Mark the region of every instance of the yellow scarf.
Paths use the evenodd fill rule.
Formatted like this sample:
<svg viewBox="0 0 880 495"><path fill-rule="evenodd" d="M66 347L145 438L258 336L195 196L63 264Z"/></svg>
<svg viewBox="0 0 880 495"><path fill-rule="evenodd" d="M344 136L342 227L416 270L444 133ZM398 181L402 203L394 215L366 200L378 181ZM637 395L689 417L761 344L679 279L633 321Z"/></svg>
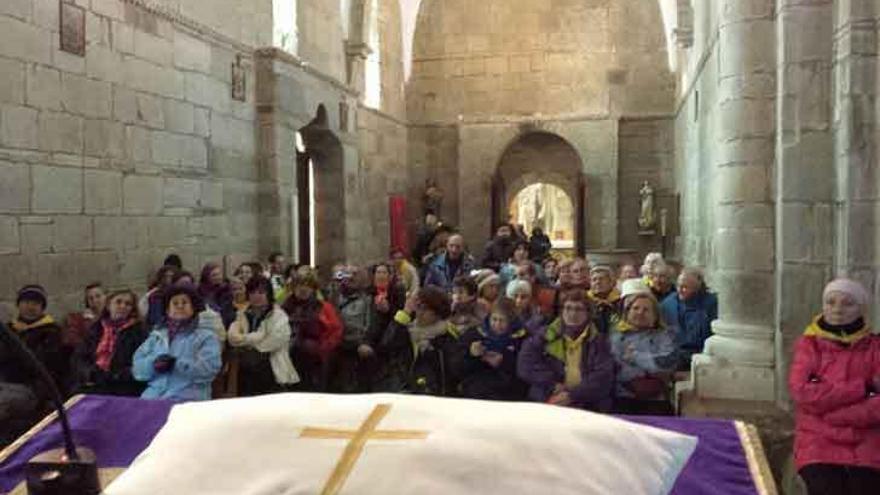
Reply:
<svg viewBox="0 0 880 495"><path fill-rule="evenodd" d="M854 333L847 335L838 335L822 329L818 323L821 318L821 315L817 315L813 320L811 324L805 330L804 335L807 336L815 337L842 343L849 345L853 344L865 337L871 335L871 327L866 323L861 329Z"/></svg>
<svg viewBox="0 0 880 495"><path fill-rule="evenodd" d="M616 304L620 299L620 292L615 288L613 288L606 297L603 298L591 290L587 292L588 298L598 304L603 305L612 306Z"/></svg>
<svg viewBox="0 0 880 495"><path fill-rule="evenodd" d="M621 317L614 326L615 330L622 333L631 332L641 331L642 330L635 327L627 322ZM644 329L647 331L656 331L665 329L664 325L661 320L661 324L656 327L658 328L648 329Z"/></svg>
<svg viewBox="0 0 880 495"><path fill-rule="evenodd" d="M583 331L579 337L573 339L568 336L563 336L565 352L565 386L571 388L579 386L582 382L581 366L582 362L583 342L592 335L589 328Z"/></svg>
<svg viewBox="0 0 880 495"><path fill-rule="evenodd" d="M41 319L29 324L21 321L17 319L11 323L13 330L20 333L31 329L46 325L54 324L55 322L51 315L45 315Z"/></svg>

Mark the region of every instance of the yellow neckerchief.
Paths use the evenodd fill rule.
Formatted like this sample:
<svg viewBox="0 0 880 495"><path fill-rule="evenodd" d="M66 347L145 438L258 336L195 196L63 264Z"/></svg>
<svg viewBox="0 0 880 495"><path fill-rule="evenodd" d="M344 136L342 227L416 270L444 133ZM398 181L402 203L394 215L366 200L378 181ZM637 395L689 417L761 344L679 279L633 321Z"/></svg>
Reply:
<svg viewBox="0 0 880 495"><path fill-rule="evenodd" d="M827 331L821 328L818 323L823 315L817 315L806 329L804 333L805 336L815 337L851 345L857 342L863 338L871 335L871 328L866 322L861 329L854 333L847 335L838 335Z"/></svg>
<svg viewBox="0 0 880 495"><path fill-rule="evenodd" d="M564 334L562 328L562 322L561 317L553 321L547 328L545 332L545 351L548 355L552 356L560 361L565 362L565 348L566 342L564 338ZM582 334L586 339L593 339L598 332L593 324L588 324Z"/></svg>
<svg viewBox="0 0 880 495"><path fill-rule="evenodd" d="M642 329L639 329L628 323L625 319L621 318L617 322L614 326L615 330L621 333L635 332L642 331ZM657 331L665 329L662 321L656 328L650 329L644 329L644 331Z"/></svg>
<svg viewBox="0 0 880 495"><path fill-rule="evenodd" d="M23 332L35 328L46 325L54 324L55 322L51 315L46 314L40 319L30 324L23 322L18 319L14 320L11 324L12 328L17 332Z"/></svg>
<svg viewBox="0 0 880 495"><path fill-rule="evenodd" d="M249 302L246 301L241 303L233 302L233 305L237 312L238 311L246 311L249 307Z"/></svg>
<svg viewBox="0 0 880 495"><path fill-rule="evenodd" d="M583 363L583 342L591 336L589 330L584 330L579 337L573 339L567 335L563 335L564 347L564 356L565 374L564 383L566 387L571 388L579 386L582 382L583 378L581 371L581 366Z"/></svg>
<svg viewBox="0 0 880 495"><path fill-rule="evenodd" d="M602 297L595 293L594 291L590 290L587 292L587 296L593 301L598 304L603 305L612 306L616 304L620 299L620 293L615 287L608 293L607 297Z"/></svg>

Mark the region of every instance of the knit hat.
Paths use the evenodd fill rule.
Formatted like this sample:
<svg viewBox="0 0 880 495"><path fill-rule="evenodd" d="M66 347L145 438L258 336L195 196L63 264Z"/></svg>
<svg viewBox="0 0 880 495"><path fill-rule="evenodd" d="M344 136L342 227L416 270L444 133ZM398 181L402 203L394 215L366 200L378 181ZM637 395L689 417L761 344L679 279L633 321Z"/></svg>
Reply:
<svg viewBox="0 0 880 495"><path fill-rule="evenodd" d="M527 291L530 295L533 294L532 286L528 281L524 280L517 279L509 282L506 288L506 297L513 299L518 292L523 291Z"/></svg>
<svg viewBox="0 0 880 495"><path fill-rule="evenodd" d="M651 294L651 291L645 283L640 279L627 279L622 282L621 287L621 298L625 298L631 295L643 293Z"/></svg>
<svg viewBox="0 0 880 495"><path fill-rule="evenodd" d="M500 277L493 271L489 269L484 269L476 272L476 274L472 274L477 285L477 294L481 293L484 287L490 284L495 283L500 284Z"/></svg>
<svg viewBox="0 0 880 495"><path fill-rule="evenodd" d="M42 286L35 284L32 285L26 285L20 289L17 295L16 304L17 304L24 300L39 302L45 310L47 303L48 297L45 290Z"/></svg>
<svg viewBox="0 0 880 495"><path fill-rule="evenodd" d="M832 292L839 292L850 296L861 306L865 306L869 304L869 297L868 293L862 284L854 280L846 278L838 278L827 284L823 292L823 300Z"/></svg>
<svg viewBox="0 0 880 495"><path fill-rule="evenodd" d="M610 277L614 278L614 273L611 267L607 265L596 265L590 269L590 274L592 275L597 273L601 273L606 274Z"/></svg>

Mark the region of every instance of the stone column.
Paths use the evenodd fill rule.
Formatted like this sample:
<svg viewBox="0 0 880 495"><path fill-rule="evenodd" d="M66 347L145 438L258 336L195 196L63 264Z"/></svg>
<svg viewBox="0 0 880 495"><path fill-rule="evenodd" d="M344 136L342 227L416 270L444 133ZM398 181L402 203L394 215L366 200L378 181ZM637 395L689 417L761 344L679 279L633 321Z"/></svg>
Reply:
<svg viewBox="0 0 880 495"><path fill-rule="evenodd" d="M714 215L709 282L719 296L720 319L713 323L713 335L706 344L704 353L694 357L692 377L695 392L698 398L770 401L775 398L774 342L775 294L774 284L775 256L774 236L775 224L773 194L775 130L775 50L774 0L723 0L719 2L718 99L716 137L711 158L710 188Z"/></svg>

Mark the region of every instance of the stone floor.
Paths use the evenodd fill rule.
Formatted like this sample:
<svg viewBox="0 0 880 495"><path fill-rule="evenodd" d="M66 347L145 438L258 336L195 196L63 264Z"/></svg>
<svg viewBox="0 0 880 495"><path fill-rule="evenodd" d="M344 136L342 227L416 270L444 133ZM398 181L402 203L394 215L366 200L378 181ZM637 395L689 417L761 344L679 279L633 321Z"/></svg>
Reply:
<svg viewBox="0 0 880 495"><path fill-rule="evenodd" d="M723 418L740 420L754 425L758 428L766 455L779 491L782 495L800 495L807 494L794 470L792 455L792 446L794 434L794 420L791 412L778 408L774 403L731 400L710 400L697 398L687 391L680 396L680 412L682 416L704 418Z"/></svg>

